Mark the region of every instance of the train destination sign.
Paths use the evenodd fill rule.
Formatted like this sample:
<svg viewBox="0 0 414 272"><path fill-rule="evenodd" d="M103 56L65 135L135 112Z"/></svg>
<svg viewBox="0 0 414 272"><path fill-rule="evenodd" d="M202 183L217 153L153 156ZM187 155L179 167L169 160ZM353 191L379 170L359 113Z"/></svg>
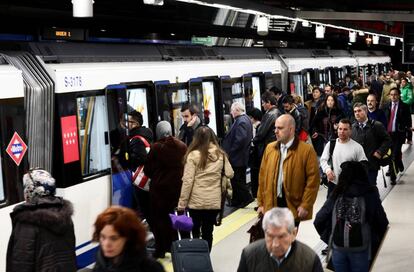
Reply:
<svg viewBox="0 0 414 272"><path fill-rule="evenodd" d="M27 150L27 146L18 134L19 133L15 132L6 150L6 151L16 164L18 166L19 166Z"/></svg>

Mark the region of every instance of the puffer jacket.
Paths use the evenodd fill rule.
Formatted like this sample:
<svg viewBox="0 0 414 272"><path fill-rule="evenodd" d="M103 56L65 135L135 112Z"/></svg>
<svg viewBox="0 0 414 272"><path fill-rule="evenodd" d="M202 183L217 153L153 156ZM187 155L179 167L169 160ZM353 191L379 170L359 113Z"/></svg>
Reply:
<svg viewBox="0 0 414 272"><path fill-rule="evenodd" d="M27 202L16 206L11 214L12 224L12 233L8 244L6 270L8 272L44 272L48 271L71 272L76 271L75 238L73 224L71 218L73 211L71 203L58 197L43 197L34 199L29 203Z"/></svg>
<svg viewBox="0 0 414 272"><path fill-rule="evenodd" d="M223 165L223 156L216 156L217 146L210 144L207 163L205 169L200 169L198 166L201 156L200 152L196 150L193 151L188 154L184 169L183 180L179 202L179 206L184 207L188 207L192 209L205 209L209 210L221 208L221 176ZM234 173L229 161L225 155L225 169L224 173L226 177L231 178L233 177Z"/></svg>

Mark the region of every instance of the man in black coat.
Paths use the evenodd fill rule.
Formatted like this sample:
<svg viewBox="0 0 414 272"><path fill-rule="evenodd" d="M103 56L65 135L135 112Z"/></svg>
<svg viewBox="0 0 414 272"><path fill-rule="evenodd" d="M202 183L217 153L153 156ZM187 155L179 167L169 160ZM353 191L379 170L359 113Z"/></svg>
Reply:
<svg viewBox="0 0 414 272"><path fill-rule="evenodd" d="M121 156L125 156L124 158L127 167L130 171L135 172L139 166L146 164L148 154L150 149L148 145L152 144L153 138L153 134L151 130L143 125L143 117L141 113L135 110L127 114L128 118L129 140L127 150L121 151ZM134 195L134 202L132 207L139 211L141 213L141 217L148 219L150 214L149 209L149 192L139 188L133 185L134 189L133 197Z"/></svg>
<svg viewBox="0 0 414 272"><path fill-rule="evenodd" d="M261 123L253 140L253 145L257 146L259 159L261 160L265 149L267 145L271 142L276 140L274 132L275 127L274 125L276 120L281 114L277 106L277 100L274 94L270 91L266 91L261 98L262 102L262 106L265 111L265 113L261 119Z"/></svg>
<svg viewBox="0 0 414 272"><path fill-rule="evenodd" d="M408 105L404 104L400 99L400 90L397 88L392 88L390 91L390 95L391 101L384 107L384 111L388 121L387 130L391 137L393 145L393 155L395 166L391 163L389 172L392 183L390 184L395 185L396 183L396 175L399 171L401 172L405 169L402 160L402 154L401 149L403 144L407 141L407 144L412 144L412 130L411 132L412 123L410 110Z"/></svg>
<svg viewBox="0 0 414 272"><path fill-rule="evenodd" d="M253 199L247 187L246 180L246 170L248 165L250 144L251 143L253 130L251 122L249 118L245 113L244 105L238 102L234 102L231 107L231 113L234 119L234 123L223 140L223 148L229 156L229 160L234 171L234 176L231 182L233 189L233 196L231 206L243 207L250 203Z"/></svg>
<svg viewBox="0 0 414 272"><path fill-rule="evenodd" d="M6 272L52 271L71 272L76 271L75 238L73 223L71 217L73 213L73 208L71 203L59 197L55 197L55 180L46 170L29 170L29 173L25 174L23 178L24 192L25 202L15 207L10 215L12 222L12 232L10 237L7 251Z"/></svg>
<svg viewBox="0 0 414 272"><path fill-rule="evenodd" d="M366 105L358 102L354 106L354 111L355 121L352 127L352 134L351 138L360 144L364 149L365 154L368 160L368 180L371 185L376 185L376 181L379 169L380 169L379 161L387 152L392 145L391 139L381 122L369 119L367 115L368 113L368 109Z"/></svg>

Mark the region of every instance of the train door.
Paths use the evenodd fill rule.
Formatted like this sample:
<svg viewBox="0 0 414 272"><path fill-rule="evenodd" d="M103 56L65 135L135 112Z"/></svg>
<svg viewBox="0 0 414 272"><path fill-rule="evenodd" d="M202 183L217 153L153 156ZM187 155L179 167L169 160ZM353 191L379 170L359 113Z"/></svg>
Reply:
<svg viewBox="0 0 414 272"><path fill-rule="evenodd" d="M112 194L111 203L114 205L119 205L127 207L132 207L132 192L131 173L128 169L127 164L128 156L127 152L128 148L128 119L127 115L128 111L128 107L127 90L126 85L113 85L106 88L106 96L108 112L108 119L109 135L111 150L111 158Z"/></svg>
<svg viewBox="0 0 414 272"><path fill-rule="evenodd" d="M159 81L154 83L155 85L156 102L155 102L157 110L157 121L164 120L170 122L173 129L173 135L178 136L180 128L184 122L181 116L181 111L182 105L189 102L188 83L178 83L170 84L169 81Z"/></svg>
<svg viewBox="0 0 414 272"><path fill-rule="evenodd" d="M222 135L225 135L229 130L233 122L230 112L231 106L234 102L239 102L245 106L245 100L243 87L242 83L242 79L240 78L221 77L220 79L222 103L223 127L223 131Z"/></svg>
<svg viewBox="0 0 414 272"><path fill-rule="evenodd" d="M218 93L217 82L217 78L199 78L195 79L191 79L189 82L189 95L191 104L195 104L200 110L200 118L203 124L207 125L218 135L218 128L217 124L218 120L218 114L216 105L217 101ZM223 135L218 136L220 137Z"/></svg>
<svg viewBox="0 0 414 272"><path fill-rule="evenodd" d="M261 73L252 73L254 74L249 74L243 75L243 83L245 96L246 106L246 111L251 110L249 109L256 108L261 109L261 95L263 91L265 88L265 82L264 75Z"/></svg>

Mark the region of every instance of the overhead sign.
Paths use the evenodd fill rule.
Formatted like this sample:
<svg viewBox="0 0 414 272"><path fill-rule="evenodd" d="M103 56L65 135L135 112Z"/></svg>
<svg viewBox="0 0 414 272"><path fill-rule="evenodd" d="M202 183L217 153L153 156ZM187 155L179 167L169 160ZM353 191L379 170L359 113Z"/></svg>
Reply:
<svg viewBox="0 0 414 272"><path fill-rule="evenodd" d="M191 42L194 44L199 44L207 46L212 46L213 44L213 38L211 36L203 37L198 37L194 36L191 38Z"/></svg>
<svg viewBox="0 0 414 272"><path fill-rule="evenodd" d="M15 132L6 150L6 151L16 164L18 166L19 166L27 150L27 146L18 134L19 133Z"/></svg>
<svg viewBox="0 0 414 272"><path fill-rule="evenodd" d="M65 164L79 160L79 155L78 134L76 118L76 114L71 116L61 117L61 122L62 140L64 160Z"/></svg>

